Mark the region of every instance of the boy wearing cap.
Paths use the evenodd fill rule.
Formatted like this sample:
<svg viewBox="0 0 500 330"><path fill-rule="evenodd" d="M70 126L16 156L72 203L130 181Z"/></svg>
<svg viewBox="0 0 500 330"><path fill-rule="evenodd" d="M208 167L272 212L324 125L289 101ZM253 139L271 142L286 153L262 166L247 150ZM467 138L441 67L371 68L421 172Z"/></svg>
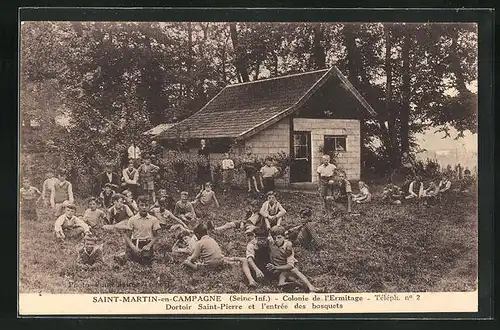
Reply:
<svg viewBox="0 0 500 330"><path fill-rule="evenodd" d="M75 216L76 208L73 204L69 204L65 206L65 213L57 218L54 225L54 229L56 237L61 240L65 240L67 238L78 238L85 234L90 233L90 228L84 221L79 218Z"/></svg>
<svg viewBox="0 0 500 330"><path fill-rule="evenodd" d="M333 179L336 169L335 165L330 163L330 155L322 155L322 163L318 166L317 170L318 178L318 189L320 193L321 198L322 198L325 210L327 210L327 197L332 195L332 191Z"/></svg>
<svg viewBox="0 0 500 330"><path fill-rule="evenodd" d="M285 214L286 214L286 210L282 206L277 200L274 191L269 191L267 194L267 201L263 203L263 204L259 212L264 219L266 227L268 230L273 227L281 225L282 220Z"/></svg>
<svg viewBox="0 0 500 330"><path fill-rule="evenodd" d="M310 283L306 276L299 271L295 265L297 261L294 256L294 250L291 242L285 239L285 229L280 226L274 226L270 232L272 239L269 244L270 262L266 264L266 269L274 274L279 274L279 281L278 285L281 287L287 284L287 279L293 280L298 279L305 284L309 292L315 292L316 288Z"/></svg>
<svg viewBox="0 0 500 330"><path fill-rule="evenodd" d="M312 211L309 207L304 209L300 210L299 214L300 214L302 224L291 228L285 232L285 238L292 242L293 246L301 246L307 249L311 248L320 249L323 245L323 243L314 227L314 224L311 220L312 215Z"/></svg>
<svg viewBox="0 0 500 330"><path fill-rule="evenodd" d="M103 253L102 244L98 244L98 239L95 235L91 234L85 235L83 244L77 248L77 263L84 268L96 268L100 266L104 263L103 257Z"/></svg>
<svg viewBox="0 0 500 330"><path fill-rule="evenodd" d="M126 228L127 232L123 234L124 239L126 243L126 252L115 257L115 259L118 263L123 264L127 261L131 260L141 264L151 265L153 258L153 248L158 238L157 233L160 228L160 224L158 219L148 213L150 205L148 196L139 196L137 202L139 209L139 213L129 219Z"/></svg>

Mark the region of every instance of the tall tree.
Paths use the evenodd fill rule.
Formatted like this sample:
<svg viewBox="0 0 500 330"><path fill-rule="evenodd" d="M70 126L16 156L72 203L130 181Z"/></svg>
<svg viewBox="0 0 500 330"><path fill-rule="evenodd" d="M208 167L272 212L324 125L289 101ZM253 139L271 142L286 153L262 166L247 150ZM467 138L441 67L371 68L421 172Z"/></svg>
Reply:
<svg viewBox="0 0 500 330"><path fill-rule="evenodd" d="M237 24L234 22L231 23L229 23L230 33L233 45L233 48L235 52L235 66L238 72L238 82L249 82L249 77L246 64L244 50L239 43L238 39Z"/></svg>

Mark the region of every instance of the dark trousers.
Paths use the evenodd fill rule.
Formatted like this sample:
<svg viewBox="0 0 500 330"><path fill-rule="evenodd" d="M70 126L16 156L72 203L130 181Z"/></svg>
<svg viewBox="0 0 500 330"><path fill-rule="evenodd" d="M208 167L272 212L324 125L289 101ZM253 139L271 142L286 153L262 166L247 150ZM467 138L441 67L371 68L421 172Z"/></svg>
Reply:
<svg viewBox="0 0 500 330"><path fill-rule="evenodd" d="M264 193L266 193L270 191L274 191L275 189L275 179L271 177L269 178L263 178L263 185Z"/></svg>
<svg viewBox="0 0 500 330"><path fill-rule="evenodd" d="M126 256L128 260L131 260L141 264L151 264L153 259L153 255L154 251L152 246L148 251L143 250L138 253L136 252L127 244L126 247ZM138 248L140 249L151 242L150 240L139 240L139 242L138 243L136 239L132 239L132 241L134 245L138 244Z"/></svg>

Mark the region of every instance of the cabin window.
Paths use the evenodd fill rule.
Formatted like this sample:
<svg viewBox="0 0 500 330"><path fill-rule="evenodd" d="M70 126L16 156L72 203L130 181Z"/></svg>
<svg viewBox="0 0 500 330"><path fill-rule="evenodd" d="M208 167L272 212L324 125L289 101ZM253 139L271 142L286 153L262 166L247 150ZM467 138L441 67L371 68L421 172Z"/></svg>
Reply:
<svg viewBox="0 0 500 330"><path fill-rule="evenodd" d="M329 154L333 152L342 152L347 151L346 146L346 141L347 137L346 136L338 135L327 135L325 136L324 137L324 152L325 154Z"/></svg>

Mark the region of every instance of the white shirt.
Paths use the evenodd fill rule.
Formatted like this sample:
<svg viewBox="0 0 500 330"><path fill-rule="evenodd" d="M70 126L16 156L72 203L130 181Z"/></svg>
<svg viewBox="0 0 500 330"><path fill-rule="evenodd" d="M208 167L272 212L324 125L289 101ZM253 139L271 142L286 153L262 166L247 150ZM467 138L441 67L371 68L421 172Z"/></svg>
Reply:
<svg viewBox="0 0 500 330"><path fill-rule="evenodd" d="M141 154L141 152L138 146L135 146L135 149L133 145L131 145L128 149L128 155L129 159L136 159L140 158Z"/></svg>
<svg viewBox="0 0 500 330"><path fill-rule="evenodd" d="M112 183L112 173L106 173L110 183L111 181Z"/></svg>
<svg viewBox="0 0 500 330"><path fill-rule="evenodd" d="M223 160L222 161L222 169L225 170L230 169L234 169L234 164L233 160L229 159L225 159Z"/></svg>
<svg viewBox="0 0 500 330"><path fill-rule="evenodd" d="M317 173L320 174L321 177L330 177L334 175L334 171L336 170L336 166L333 164L329 163L328 165L321 164L317 169Z"/></svg>

